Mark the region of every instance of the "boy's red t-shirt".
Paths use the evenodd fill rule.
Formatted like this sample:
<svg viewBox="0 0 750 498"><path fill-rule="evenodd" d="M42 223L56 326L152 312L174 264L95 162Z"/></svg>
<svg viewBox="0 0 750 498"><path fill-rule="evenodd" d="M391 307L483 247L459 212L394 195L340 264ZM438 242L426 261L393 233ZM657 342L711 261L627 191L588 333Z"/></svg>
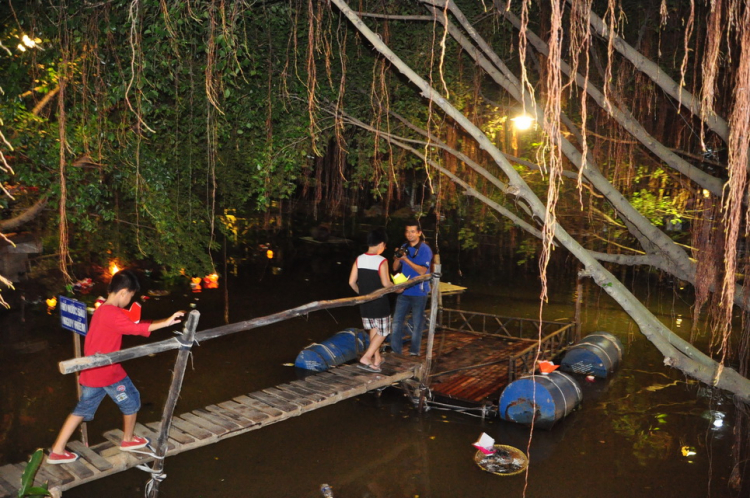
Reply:
<svg viewBox="0 0 750 498"><path fill-rule="evenodd" d="M150 336L149 327L151 322L142 321L136 324L129 319L123 309L112 305L101 305L94 313L85 339L84 352L85 356L115 352L121 350L122 335L138 335L146 337ZM81 372L79 381L82 385L90 387L105 387L120 381L128 375L120 364L114 364L85 370Z"/></svg>

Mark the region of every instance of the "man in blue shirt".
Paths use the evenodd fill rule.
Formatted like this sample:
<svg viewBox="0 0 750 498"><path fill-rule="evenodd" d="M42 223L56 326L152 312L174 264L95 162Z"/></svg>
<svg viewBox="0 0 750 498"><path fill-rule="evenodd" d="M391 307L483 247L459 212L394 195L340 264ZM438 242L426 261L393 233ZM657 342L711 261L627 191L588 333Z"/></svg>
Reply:
<svg viewBox="0 0 750 498"><path fill-rule="evenodd" d="M394 353L401 354L403 347L403 333L407 313L411 311L413 328L410 347L410 355L415 356L419 355L422 334L425 318L424 312L430 289L429 281L410 287L398 296L395 307L391 340L391 347ZM422 232L418 220L411 219L406 222L405 236L408 242L402 246L403 254L398 258L398 251L393 262L393 272L402 272L407 278L412 278L429 273L433 254L431 249L422 239Z"/></svg>

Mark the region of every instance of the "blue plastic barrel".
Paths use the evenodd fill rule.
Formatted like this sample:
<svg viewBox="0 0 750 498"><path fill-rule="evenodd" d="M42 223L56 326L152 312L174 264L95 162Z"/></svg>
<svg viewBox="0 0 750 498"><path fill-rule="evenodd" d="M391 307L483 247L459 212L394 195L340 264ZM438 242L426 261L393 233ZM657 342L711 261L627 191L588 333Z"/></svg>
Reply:
<svg viewBox="0 0 750 498"><path fill-rule="evenodd" d="M549 429L559 420L571 413L582 402L582 394L578 384L570 375L557 371L545 375L526 376L510 383L502 392L499 402L499 414L502 419L520 424L531 425L532 419L536 428Z"/></svg>
<svg viewBox="0 0 750 498"><path fill-rule="evenodd" d="M616 370L622 360L623 348L621 343L617 337L607 332L596 332L587 336L568 350L562 360L560 369L567 372L594 376L598 378L606 378Z"/></svg>
<svg viewBox="0 0 750 498"><path fill-rule="evenodd" d="M369 345L369 336L365 331L356 329L348 329L338 333L322 342L310 344L299 353L295 361L295 367L315 371L325 371L334 366L353 360L363 353Z"/></svg>

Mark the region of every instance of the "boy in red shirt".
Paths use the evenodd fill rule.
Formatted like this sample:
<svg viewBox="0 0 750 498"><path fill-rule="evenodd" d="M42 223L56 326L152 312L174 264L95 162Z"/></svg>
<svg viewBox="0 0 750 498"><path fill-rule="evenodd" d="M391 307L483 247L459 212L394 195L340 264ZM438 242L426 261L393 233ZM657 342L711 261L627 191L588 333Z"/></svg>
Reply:
<svg viewBox="0 0 750 498"><path fill-rule="evenodd" d="M70 463L79 458L77 454L64 450L67 442L81 422L92 420L99 405L106 394L117 404L123 414L124 422L123 437L119 448L124 451L132 451L146 446L151 442L147 439L133 435L137 413L140 408L140 395L121 365L115 364L83 370L79 380L82 387L81 398L73 412L67 418L47 458L47 463L52 464ZM152 322L143 321L134 324L123 311L140 289L139 283L135 274L128 270L122 270L114 275L108 287L108 298L93 314L89 331L85 339L84 353L87 357L98 353L105 354L121 350L122 335L138 335L146 337L153 331L179 323L184 312L177 312L167 318Z"/></svg>

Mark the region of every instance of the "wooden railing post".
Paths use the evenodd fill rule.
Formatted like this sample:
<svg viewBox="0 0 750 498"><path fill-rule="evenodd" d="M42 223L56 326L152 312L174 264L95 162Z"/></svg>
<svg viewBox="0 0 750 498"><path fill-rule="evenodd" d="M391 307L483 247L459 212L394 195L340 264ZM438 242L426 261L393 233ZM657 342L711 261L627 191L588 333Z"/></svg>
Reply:
<svg viewBox="0 0 750 498"><path fill-rule="evenodd" d="M581 308L583 297L582 298L583 290L583 280L579 273L577 280L576 292L575 311L575 316L574 320L575 324L575 333L573 339L575 343L579 342L581 339Z"/></svg>
<svg viewBox="0 0 750 498"><path fill-rule="evenodd" d="M423 367L420 382L422 387L427 387L429 383L429 379L432 363L433 348L436 325L438 314L438 307L440 290L439 288L441 273L441 264L438 256L436 254L431 284L432 288L431 297L431 302L430 323L427 343L425 364ZM422 389L420 393L419 405L419 409L423 410L426 390Z"/></svg>
<svg viewBox="0 0 750 498"><path fill-rule="evenodd" d="M175 364L169 394L164 406L160 427L160 431L156 441L154 451L158 458L154 462L151 473L155 477L162 473L164 466L164 458L166 454L168 438L174 411L181 389L188 359L194 340L200 314L196 309L189 313L185 329L179 340L181 344ZM146 488L146 498L154 498L158 496L160 479L154 477Z"/></svg>

